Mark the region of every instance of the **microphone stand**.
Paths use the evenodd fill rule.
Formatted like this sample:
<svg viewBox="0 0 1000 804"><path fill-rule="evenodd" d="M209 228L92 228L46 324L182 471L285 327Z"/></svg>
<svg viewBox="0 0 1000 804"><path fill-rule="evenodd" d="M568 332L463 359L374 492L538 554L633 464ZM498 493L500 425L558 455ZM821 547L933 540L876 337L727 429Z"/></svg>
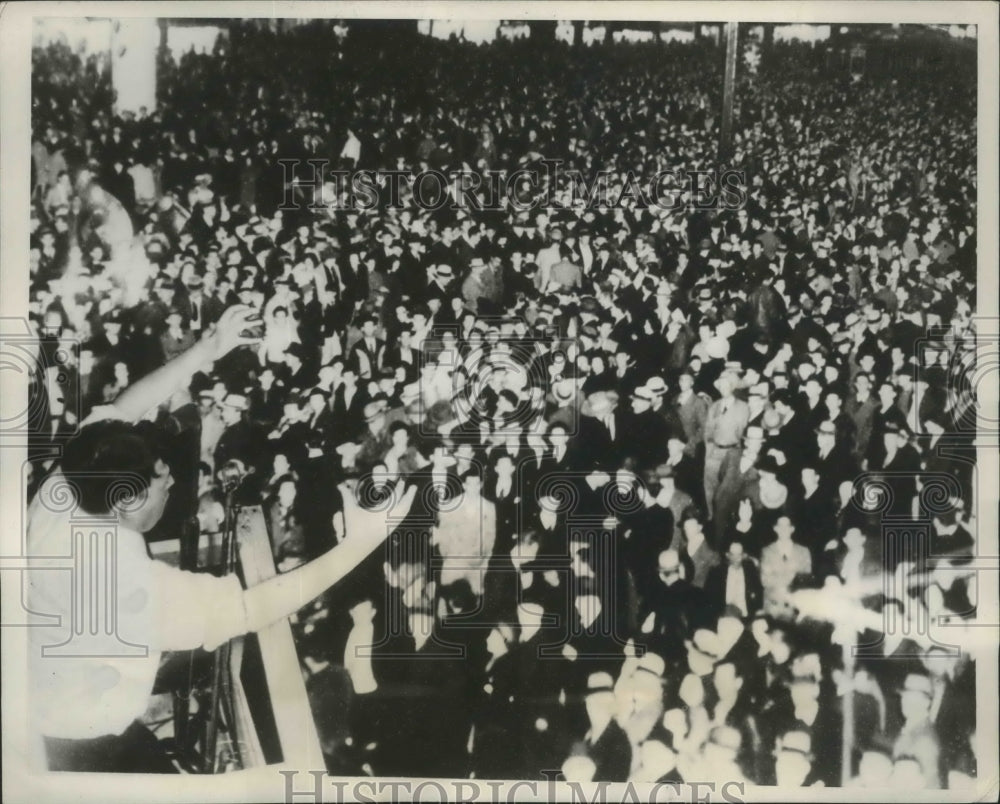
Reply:
<svg viewBox="0 0 1000 804"><path fill-rule="evenodd" d="M216 759L220 711L224 708L230 710L229 699L223 700L228 691L229 682L226 676L230 669L231 641L227 640L224 644L219 646L214 653L213 660L210 714L207 726L203 764L203 773L215 773ZM235 475L224 478L225 486L225 526L223 531L222 552L223 576L228 575L236 569L236 527L237 517L241 506L236 500L236 493L241 485L244 475ZM232 729L232 718L227 716L228 727Z"/></svg>

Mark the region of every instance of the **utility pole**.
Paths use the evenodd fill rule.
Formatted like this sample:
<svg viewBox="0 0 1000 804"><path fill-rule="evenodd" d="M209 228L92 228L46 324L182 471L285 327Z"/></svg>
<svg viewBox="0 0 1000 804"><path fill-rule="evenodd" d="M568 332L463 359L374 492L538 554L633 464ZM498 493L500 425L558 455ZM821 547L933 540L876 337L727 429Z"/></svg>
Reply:
<svg viewBox="0 0 1000 804"><path fill-rule="evenodd" d="M718 156L720 162L726 162L732 154L733 120L734 87L736 70L738 35L738 22L727 22L726 27L726 55L724 77L723 106Z"/></svg>

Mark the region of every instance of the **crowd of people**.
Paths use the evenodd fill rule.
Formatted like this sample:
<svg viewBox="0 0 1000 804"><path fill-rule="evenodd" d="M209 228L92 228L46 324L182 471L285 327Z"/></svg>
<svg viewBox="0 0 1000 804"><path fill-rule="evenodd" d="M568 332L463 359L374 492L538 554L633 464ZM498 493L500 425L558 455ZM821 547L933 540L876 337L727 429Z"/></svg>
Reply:
<svg viewBox="0 0 1000 804"><path fill-rule="evenodd" d="M297 646L330 771L389 776L626 781L743 781L784 786L959 787L976 776L975 649L912 624L975 618L975 416L970 384L976 302L975 76L897 81L824 74L810 51L788 46L737 85L733 155L717 162L723 56L715 43L574 46L528 40L479 46L378 29L336 36L321 23L281 33L235 23L213 53L160 59L157 110L112 115L108 74L59 43L34 51L30 313L40 340L32 492L84 415L194 343L234 304L260 310L260 344L235 351L149 414L168 440L176 484L155 538L173 537L196 511L201 533L219 533L223 517L219 470L245 471L244 501L262 503L279 571L319 555L343 537L339 483L347 481L366 507L384 505L400 477L417 487L416 503L373 558L295 618ZM310 208L277 159L327 158L330 169L507 171L555 160L589 178L608 170L608 193L587 204L567 182L521 186L501 205L423 208L412 194L359 209L332 191ZM688 186L676 208L647 207L622 191L628 176L728 168L743 171L744 205L703 210Z"/></svg>

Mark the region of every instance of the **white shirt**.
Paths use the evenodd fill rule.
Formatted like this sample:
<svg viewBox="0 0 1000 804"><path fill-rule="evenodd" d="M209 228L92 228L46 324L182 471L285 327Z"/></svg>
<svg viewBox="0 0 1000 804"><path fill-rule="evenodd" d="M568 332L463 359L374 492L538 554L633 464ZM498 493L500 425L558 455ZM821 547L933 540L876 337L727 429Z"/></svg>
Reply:
<svg viewBox="0 0 1000 804"><path fill-rule="evenodd" d="M33 732L52 737L81 739L120 734L147 709L162 651L204 647L210 651L231 636L247 630L242 588L235 574L221 579L208 574L183 571L151 558L143 536L110 516L98 517L79 511L66 477L58 470L45 480L28 509L27 544L34 568L26 572L28 609L53 621L30 629L29 674Z"/></svg>
<svg viewBox="0 0 1000 804"><path fill-rule="evenodd" d="M726 605L734 606L740 610L744 616L748 616L746 600L746 589L745 574L742 566L736 567L730 566L727 571L727 577L725 591L725 599Z"/></svg>
<svg viewBox="0 0 1000 804"><path fill-rule="evenodd" d="M351 679L355 693L359 695L366 694L373 692L379 687L373 672L371 657L371 650L375 643L373 623L369 620L354 625L348 637L345 648L343 664Z"/></svg>

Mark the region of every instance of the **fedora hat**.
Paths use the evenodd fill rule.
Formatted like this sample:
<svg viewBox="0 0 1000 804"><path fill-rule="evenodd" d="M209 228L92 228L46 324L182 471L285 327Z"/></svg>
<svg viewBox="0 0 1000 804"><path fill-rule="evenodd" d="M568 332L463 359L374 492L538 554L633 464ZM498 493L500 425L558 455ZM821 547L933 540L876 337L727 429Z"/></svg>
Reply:
<svg viewBox="0 0 1000 804"><path fill-rule="evenodd" d="M791 752L800 754L808 759L812 759L811 746L811 737L808 732L800 730L786 732L782 737L778 738L775 750L776 755L781 752Z"/></svg>
<svg viewBox="0 0 1000 804"><path fill-rule="evenodd" d="M644 387L656 396L662 396L668 391L668 385L661 376L653 376L646 382Z"/></svg>
<svg viewBox="0 0 1000 804"><path fill-rule="evenodd" d="M614 693L614 680L610 673L601 671L590 674L587 681L587 695L607 692Z"/></svg>

